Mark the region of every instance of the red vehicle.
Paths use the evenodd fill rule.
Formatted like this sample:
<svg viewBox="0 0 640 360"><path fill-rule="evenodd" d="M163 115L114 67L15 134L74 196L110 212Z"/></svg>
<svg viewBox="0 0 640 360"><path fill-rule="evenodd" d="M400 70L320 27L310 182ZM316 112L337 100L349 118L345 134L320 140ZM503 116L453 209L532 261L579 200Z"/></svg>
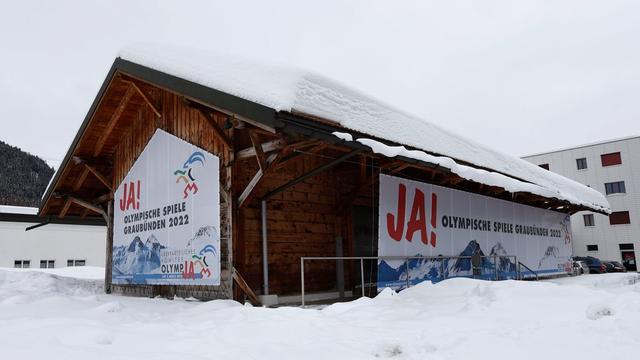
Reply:
<svg viewBox="0 0 640 360"><path fill-rule="evenodd" d="M619 262L615 261L602 261L602 262L605 267L606 272L625 272L627 271L625 267Z"/></svg>

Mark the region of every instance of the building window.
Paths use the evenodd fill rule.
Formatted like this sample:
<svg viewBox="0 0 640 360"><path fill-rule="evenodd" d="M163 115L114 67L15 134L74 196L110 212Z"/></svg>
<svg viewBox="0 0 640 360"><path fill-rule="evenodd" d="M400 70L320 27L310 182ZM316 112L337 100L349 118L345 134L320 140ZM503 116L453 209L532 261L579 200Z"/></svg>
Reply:
<svg viewBox="0 0 640 360"><path fill-rule="evenodd" d="M598 245L587 245L587 251L598 251Z"/></svg>
<svg viewBox="0 0 640 360"><path fill-rule="evenodd" d="M53 260L41 260L40 263L40 268L54 268L55 266L55 261Z"/></svg>
<svg viewBox="0 0 640 360"><path fill-rule="evenodd" d="M30 268L30 260L15 260L14 263L14 267L17 268Z"/></svg>
<svg viewBox="0 0 640 360"><path fill-rule="evenodd" d="M580 159L576 159L577 167L578 171L579 170L587 169L587 159L585 158L578 158Z"/></svg>
<svg viewBox="0 0 640 360"><path fill-rule="evenodd" d="M595 226L594 222L594 218L593 214L585 214L584 216L583 214L584 224L586 226Z"/></svg>
<svg viewBox="0 0 640 360"><path fill-rule="evenodd" d="M547 163L545 164L541 164L538 166L544 169L549 170L549 164Z"/></svg>
<svg viewBox="0 0 640 360"><path fill-rule="evenodd" d="M634 246L633 243L621 243L623 244L619 244L619 249L622 250L634 250Z"/></svg>
<svg viewBox="0 0 640 360"><path fill-rule="evenodd" d="M619 181L617 182L605 183L605 187L606 193L607 195L621 193L626 193L625 185L624 181Z"/></svg>
<svg viewBox="0 0 640 360"><path fill-rule="evenodd" d="M626 224L630 224L630 219L629 212L627 211L621 211L617 212L612 212L609 216L610 224L613 225Z"/></svg>
<svg viewBox="0 0 640 360"><path fill-rule="evenodd" d="M76 266L85 266L86 261L84 260L73 259L69 259L68 261L67 259L67 267Z"/></svg>
<svg viewBox="0 0 640 360"><path fill-rule="evenodd" d="M607 166L618 165L622 163L621 156L620 152L616 152L614 153L603 154L601 155L602 167Z"/></svg>

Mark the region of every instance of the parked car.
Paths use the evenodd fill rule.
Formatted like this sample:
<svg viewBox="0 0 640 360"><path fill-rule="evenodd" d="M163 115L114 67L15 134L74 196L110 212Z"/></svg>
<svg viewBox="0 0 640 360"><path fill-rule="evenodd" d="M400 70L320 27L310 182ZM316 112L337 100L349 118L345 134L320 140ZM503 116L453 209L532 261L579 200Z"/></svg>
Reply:
<svg viewBox="0 0 640 360"><path fill-rule="evenodd" d="M589 273L589 268L586 262L578 260L573 260L573 265L574 275L578 275L587 274Z"/></svg>
<svg viewBox="0 0 640 360"><path fill-rule="evenodd" d="M603 261L604 266L605 265L607 273L608 272L625 272L627 271L625 267L619 262L615 261Z"/></svg>
<svg viewBox="0 0 640 360"><path fill-rule="evenodd" d="M586 263L589 269L589 273L593 274L594 273L598 274L606 272L606 268L604 264L597 258L589 256L585 257L574 257L574 260L587 262Z"/></svg>
<svg viewBox="0 0 640 360"><path fill-rule="evenodd" d="M609 262L605 261L602 261L602 265L603 264L605 268L605 272L610 273L610 272L614 272L614 265Z"/></svg>

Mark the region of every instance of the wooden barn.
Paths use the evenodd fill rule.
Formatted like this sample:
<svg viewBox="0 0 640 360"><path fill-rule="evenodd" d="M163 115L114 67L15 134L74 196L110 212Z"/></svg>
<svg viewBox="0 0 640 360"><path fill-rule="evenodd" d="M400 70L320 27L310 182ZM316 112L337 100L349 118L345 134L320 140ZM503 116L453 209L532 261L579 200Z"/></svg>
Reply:
<svg viewBox="0 0 640 360"><path fill-rule="evenodd" d="M124 50L114 62L42 201L39 216L104 218L108 225L106 292L143 296L166 295L243 299L254 294L286 296L300 293L300 257L378 256L378 220L384 218L379 207L381 174L552 212L568 215L579 211L608 212L608 203L599 193L516 158L493 151L445 131L425 121L396 110L347 87L317 75L277 65L265 65L184 49L144 46ZM119 208L116 192L158 129L219 158L219 238L220 284L113 283L114 217ZM330 292L336 290L337 261L319 261L309 265L304 273L307 292ZM345 262L343 272L346 289L353 289L358 282L358 264ZM454 220L442 218L450 228Z"/></svg>

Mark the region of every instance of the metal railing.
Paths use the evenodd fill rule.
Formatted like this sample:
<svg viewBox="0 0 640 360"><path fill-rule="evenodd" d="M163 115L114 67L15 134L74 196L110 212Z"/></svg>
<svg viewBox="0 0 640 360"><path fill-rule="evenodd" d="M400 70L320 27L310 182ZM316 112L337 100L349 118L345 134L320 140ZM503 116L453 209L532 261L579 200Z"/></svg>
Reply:
<svg viewBox="0 0 640 360"><path fill-rule="evenodd" d="M406 288L411 287L411 280L409 274L409 260L420 260L440 262L440 273L442 277L439 281L447 279L449 269L445 267L445 263L450 260L454 260L465 259L472 260L474 256L363 256L359 257L355 256L347 257L335 256L333 257L301 257L300 260L301 273L300 271L301 283L301 305L305 307L305 261L330 261L359 260L360 270L360 280L361 296L365 298L365 285L364 260L381 260L404 261L404 265L406 274L404 279ZM521 279L521 275L519 264L535 274L537 280L537 273L536 273L517 260L517 257L513 255L487 255L479 257L482 259L493 259L493 280L500 280L500 272L498 264L498 259L512 259L516 269L512 272L506 271L507 275L514 273L516 279ZM477 278L475 268L472 264L470 268L472 275L463 277L470 277ZM452 277L461 277L459 274ZM511 278L508 275L505 279Z"/></svg>
<svg viewBox="0 0 640 360"><path fill-rule="evenodd" d="M524 264L518 260L517 265L518 263L517 268L518 280L522 280L523 278L521 268L523 267L534 275L536 280L539 280L539 276L537 272L534 271Z"/></svg>

